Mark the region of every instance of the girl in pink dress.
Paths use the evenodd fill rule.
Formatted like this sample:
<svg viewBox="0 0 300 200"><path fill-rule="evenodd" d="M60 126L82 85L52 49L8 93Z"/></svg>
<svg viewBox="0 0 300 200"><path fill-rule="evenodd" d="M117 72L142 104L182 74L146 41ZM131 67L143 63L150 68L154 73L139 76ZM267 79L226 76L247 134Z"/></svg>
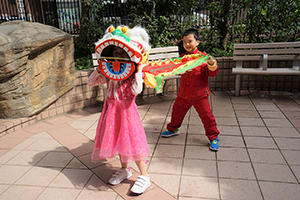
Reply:
<svg viewBox="0 0 300 200"><path fill-rule="evenodd" d="M119 155L122 167L116 172L108 182L113 185L116 185L120 183L124 180L132 176L131 170L128 166L128 162L135 161L139 169L141 175L138 176L137 180L131 189L132 193L142 194L151 184L149 176L147 172L144 158L149 156L148 147L145 132L140 119L135 101L136 95L143 91L143 79L142 70L145 65L139 65L136 73L133 73L128 79L121 81L114 81L107 78L102 74L99 68L95 68L88 80L88 86L94 86L107 83L107 99L105 100L104 107L99 120L96 132L95 140L95 144L92 155L92 160L95 161L106 158L112 158L116 155ZM113 57L122 58L129 58L126 52L121 48L114 46L113 49Z"/></svg>

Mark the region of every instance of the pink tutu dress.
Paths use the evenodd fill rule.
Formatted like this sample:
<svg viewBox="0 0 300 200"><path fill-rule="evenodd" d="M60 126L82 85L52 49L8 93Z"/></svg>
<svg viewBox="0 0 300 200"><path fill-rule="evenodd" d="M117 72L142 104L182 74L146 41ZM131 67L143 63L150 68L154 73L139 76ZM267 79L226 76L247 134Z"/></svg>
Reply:
<svg viewBox="0 0 300 200"><path fill-rule="evenodd" d="M123 81L113 81L108 79L96 70L89 76L88 85L92 86L107 83L107 97L97 127L95 139L95 144L92 155L92 160L95 161L106 158L112 158L116 155L121 155L121 163L127 163L133 161L138 161L149 156L148 146L144 129L142 125L135 101L135 96L142 91L142 85L143 81L142 77L142 73L136 73L129 78Z"/></svg>

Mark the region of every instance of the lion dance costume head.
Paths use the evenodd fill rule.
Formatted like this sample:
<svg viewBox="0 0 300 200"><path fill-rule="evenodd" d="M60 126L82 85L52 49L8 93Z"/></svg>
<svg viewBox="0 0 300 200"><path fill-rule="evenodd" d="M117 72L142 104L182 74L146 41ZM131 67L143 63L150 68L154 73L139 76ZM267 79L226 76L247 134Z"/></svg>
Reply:
<svg viewBox="0 0 300 200"><path fill-rule="evenodd" d="M102 73L108 78L115 81L119 81L124 80L130 77L135 71L137 66L147 61L151 48L149 44L149 37L145 29L138 26L130 29L126 26L120 26L116 28L110 26L106 31L104 36L96 44L95 50L98 58L99 68ZM114 46L122 48L127 54L129 59L118 59L113 56L113 52Z"/></svg>

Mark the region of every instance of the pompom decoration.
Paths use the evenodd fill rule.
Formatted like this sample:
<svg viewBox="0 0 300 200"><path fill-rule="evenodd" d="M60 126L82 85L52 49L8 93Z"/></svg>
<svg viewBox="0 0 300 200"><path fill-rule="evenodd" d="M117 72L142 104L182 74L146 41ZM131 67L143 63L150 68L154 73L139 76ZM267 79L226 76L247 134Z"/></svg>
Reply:
<svg viewBox="0 0 300 200"><path fill-rule="evenodd" d="M113 33L111 32L115 31L115 29L112 25L110 28L109 26L108 32Z"/></svg>

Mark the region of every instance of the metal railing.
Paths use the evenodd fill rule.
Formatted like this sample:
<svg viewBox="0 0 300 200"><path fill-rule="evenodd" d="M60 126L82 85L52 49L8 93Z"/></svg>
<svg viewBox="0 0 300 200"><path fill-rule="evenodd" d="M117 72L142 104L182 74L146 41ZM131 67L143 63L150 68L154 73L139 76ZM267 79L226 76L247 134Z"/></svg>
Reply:
<svg viewBox="0 0 300 200"><path fill-rule="evenodd" d="M81 6L81 0L0 0L0 23L8 21L19 20L27 21L32 22L37 22L56 27L71 34L78 34L80 28ZM131 20L127 15L120 17L118 13L126 13L126 9L125 3L121 3L120 5L114 4L109 5L106 10L102 17L106 18L109 21L110 18L119 18L121 19L116 21L121 24L125 24ZM193 18L195 22L194 26L200 27L205 25L209 25L209 12L204 10L205 6L205 1L200 1L201 4L198 9L193 11ZM177 17L181 17L183 21L185 16L174 16Z"/></svg>
<svg viewBox="0 0 300 200"><path fill-rule="evenodd" d="M7 21L18 20L33 22L37 22L56 27L62 30L72 34L77 34L80 27L80 21L81 5L80 0L19 0L0 0L0 23Z"/></svg>

